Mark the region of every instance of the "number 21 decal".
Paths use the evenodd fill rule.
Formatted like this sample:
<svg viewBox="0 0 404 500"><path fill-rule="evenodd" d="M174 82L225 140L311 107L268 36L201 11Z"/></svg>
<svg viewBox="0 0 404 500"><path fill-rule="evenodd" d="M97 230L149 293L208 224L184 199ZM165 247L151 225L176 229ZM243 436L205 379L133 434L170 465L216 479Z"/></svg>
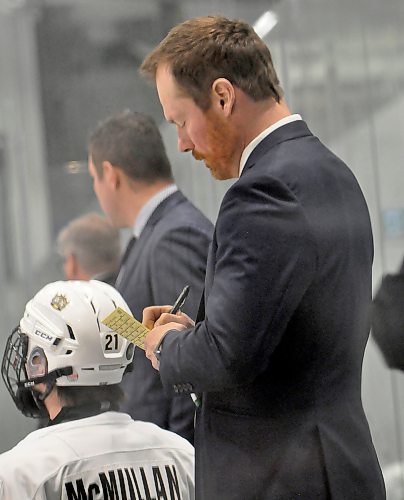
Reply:
<svg viewBox="0 0 404 500"><path fill-rule="evenodd" d="M115 352L118 348L118 334L116 333L112 334L108 334L105 336L106 342L105 347L105 351L111 351L115 350Z"/></svg>

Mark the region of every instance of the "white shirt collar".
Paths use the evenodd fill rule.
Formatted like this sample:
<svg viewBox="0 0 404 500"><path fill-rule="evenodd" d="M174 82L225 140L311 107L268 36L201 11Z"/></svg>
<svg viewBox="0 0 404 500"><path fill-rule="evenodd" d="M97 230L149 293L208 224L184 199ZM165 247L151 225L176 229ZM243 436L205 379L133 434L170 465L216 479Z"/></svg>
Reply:
<svg viewBox="0 0 404 500"><path fill-rule="evenodd" d="M140 235L151 216L160 203L161 203L172 194L178 190L178 188L175 184L171 184L157 193L147 201L147 202L141 209L136 219L134 226L133 233L137 239Z"/></svg>
<svg viewBox="0 0 404 500"><path fill-rule="evenodd" d="M298 114L292 114L276 122L269 127L264 130L247 145L243 152L241 156L240 162L239 175L240 176L243 170L249 156L259 143L271 133L282 126L287 124L298 120L302 120L302 117Z"/></svg>

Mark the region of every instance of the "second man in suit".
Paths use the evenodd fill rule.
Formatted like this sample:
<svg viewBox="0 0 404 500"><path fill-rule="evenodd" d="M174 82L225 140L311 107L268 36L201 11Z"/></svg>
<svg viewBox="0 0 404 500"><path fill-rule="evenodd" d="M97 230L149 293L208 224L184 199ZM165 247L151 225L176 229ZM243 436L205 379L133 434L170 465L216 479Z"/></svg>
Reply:
<svg viewBox="0 0 404 500"><path fill-rule="evenodd" d="M158 127L151 118L143 114L126 111L116 116L110 117L98 126L89 141L89 172L93 179L95 192L103 210L113 225L120 228L129 227L133 229L133 236L123 257L116 285L137 319L141 320L143 308L153 304L172 304L185 284L190 285L190 293L182 310L191 316L196 314L202 293L207 255L213 229L211 222L180 192L174 183L171 168ZM126 397L123 409L135 419L153 422L162 427L175 432L192 441L193 429L194 405L189 395L169 398L164 394L159 375L152 367L141 349L135 349L134 371L126 376L124 386Z"/></svg>

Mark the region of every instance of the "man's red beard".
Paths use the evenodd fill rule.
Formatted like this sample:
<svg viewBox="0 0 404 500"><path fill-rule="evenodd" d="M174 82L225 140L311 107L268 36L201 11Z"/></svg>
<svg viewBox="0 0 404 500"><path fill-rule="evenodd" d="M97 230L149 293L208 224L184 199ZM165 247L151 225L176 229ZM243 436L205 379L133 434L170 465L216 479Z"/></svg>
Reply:
<svg viewBox="0 0 404 500"><path fill-rule="evenodd" d="M238 165L234 166L234 158L238 143L235 131L228 124L225 120L213 115L210 109L206 114L207 115L206 138L206 143L210 151L205 154L195 149L192 152L193 157L198 161L203 160L215 178L221 180L232 178L237 176L238 170Z"/></svg>
<svg viewBox="0 0 404 500"><path fill-rule="evenodd" d="M192 156L196 159L195 160L199 161L204 160L204 156L203 155L199 153L194 149L192 152Z"/></svg>

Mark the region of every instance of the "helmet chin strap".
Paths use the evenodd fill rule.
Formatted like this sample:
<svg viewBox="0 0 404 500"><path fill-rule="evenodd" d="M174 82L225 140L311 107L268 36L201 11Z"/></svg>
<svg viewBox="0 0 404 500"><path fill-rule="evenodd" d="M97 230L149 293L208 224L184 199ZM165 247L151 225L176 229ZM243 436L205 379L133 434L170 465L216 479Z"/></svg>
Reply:
<svg viewBox="0 0 404 500"><path fill-rule="evenodd" d="M44 403L45 400L49 395L52 391L55 385L55 382L48 381L44 383L46 388L44 392L41 392L34 388L31 389L33 393L33 397L39 399L37 400L43 403Z"/></svg>
<svg viewBox="0 0 404 500"><path fill-rule="evenodd" d="M54 386L54 384L48 382L47 384L46 382L46 389L43 393L32 387L29 391L31 392L32 398L35 403L43 416L49 418L49 413L47 408L45 404L45 400L51 392Z"/></svg>
<svg viewBox="0 0 404 500"><path fill-rule="evenodd" d="M19 386L24 388L29 389L33 387L38 384L43 383L49 384L53 386L53 384L59 377L71 375L73 373L73 369L70 365L69 367L60 368L53 370L48 373L44 375L20 382Z"/></svg>

